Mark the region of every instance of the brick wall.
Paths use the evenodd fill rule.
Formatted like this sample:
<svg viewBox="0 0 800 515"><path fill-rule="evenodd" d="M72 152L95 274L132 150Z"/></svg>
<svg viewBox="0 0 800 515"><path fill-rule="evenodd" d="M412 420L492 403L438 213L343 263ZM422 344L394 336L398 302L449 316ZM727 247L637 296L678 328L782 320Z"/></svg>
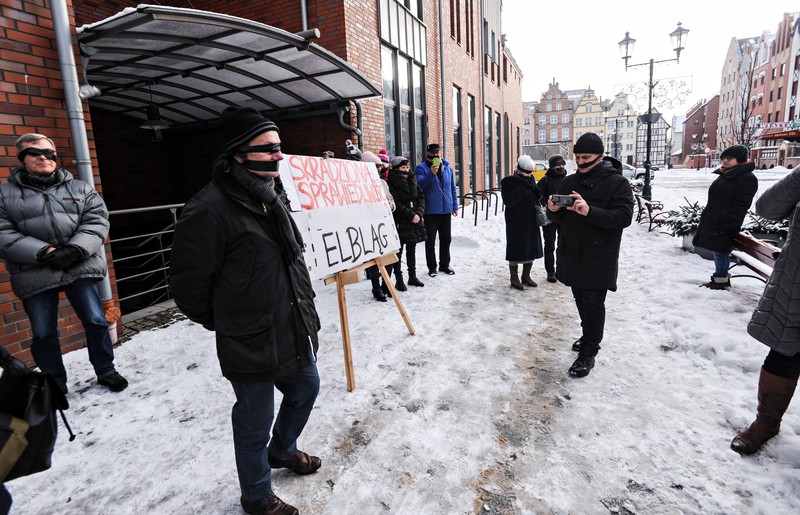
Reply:
<svg viewBox="0 0 800 515"><path fill-rule="evenodd" d="M59 164L75 172L73 147L64 97L61 76L49 2L42 0L25 1L5 0L0 6L0 133L0 180L6 181L11 169L19 165L13 143L20 135L31 132L43 133L53 139L59 153ZM31 336L29 323L21 303L11 291L8 273L3 262L0 267L0 344L18 357L32 364L29 348ZM84 336L81 324L62 294L59 309L59 333L64 352L84 346ZM100 178L91 131L91 119L84 103L96 188L102 193ZM112 268L110 272L113 293L117 297ZM76 61L80 66L80 57L76 51ZM74 18L70 13L70 22L74 27Z"/></svg>

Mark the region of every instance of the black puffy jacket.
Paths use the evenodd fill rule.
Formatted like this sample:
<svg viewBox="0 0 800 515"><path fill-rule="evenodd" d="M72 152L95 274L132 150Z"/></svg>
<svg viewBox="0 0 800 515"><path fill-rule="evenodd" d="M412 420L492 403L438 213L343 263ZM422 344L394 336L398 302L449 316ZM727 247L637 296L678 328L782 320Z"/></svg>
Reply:
<svg viewBox="0 0 800 515"><path fill-rule="evenodd" d="M720 176L709 187L707 204L702 213L697 232L693 239L693 245L717 252L729 252L732 248L735 235L740 231L743 222L758 187L758 180L753 173L755 166L753 162L745 162L730 169L724 173L719 170L714 171Z"/></svg>
<svg viewBox="0 0 800 515"><path fill-rule="evenodd" d="M256 204L226 172L216 170L212 181L185 205L175 230L170 269L170 289L177 306L191 320L216 333L217 352L223 375L230 380L245 383L266 382L290 374L311 364L318 348L317 335L320 325L313 299L315 295L302 255L289 263L278 242L277 223L261 206Z"/></svg>
<svg viewBox="0 0 800 515"><path fill-rule="evenodd" d="M585 173L578 172L568 175L561 183L559 194L567 195L574 191L580 194L591 208L586 217L562 207L558 212L547 212L550 218L561 223L557 251L557 279L567 286L590 289L604 289L615 291L618 272L618 259L623 229L631 224L633 212L633 196L628 180L621 175L621 166L619 161L606 156L599 165Z"/></svg>

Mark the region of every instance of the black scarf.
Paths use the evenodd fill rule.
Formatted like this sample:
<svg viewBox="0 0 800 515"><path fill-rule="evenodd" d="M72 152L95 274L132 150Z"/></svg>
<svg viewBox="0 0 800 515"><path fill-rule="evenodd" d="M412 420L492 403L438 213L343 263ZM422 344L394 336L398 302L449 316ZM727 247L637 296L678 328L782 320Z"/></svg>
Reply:
<svg viewBox="0 0 800 515"><path fill-rule="evenodd" d="M278 232L282 249L290 260L295 260L300 256L303 248L303 241L302 236L275 188L275 180L271 178L262 178L252 173L233 160L228 160L228 165L224 172L229 174L248 194L252 199L263 206L269 213L273 213L278 224Z"/></svg>
<svg viewBox="0 0 800 515"><path fill-rule="evenodd" d="M25 168L22 168L20 179L24 184L41 190L45 190L51 186L59 182L61 178L57 168L53 173L48 175L36 174L31 172Z"/></svg>

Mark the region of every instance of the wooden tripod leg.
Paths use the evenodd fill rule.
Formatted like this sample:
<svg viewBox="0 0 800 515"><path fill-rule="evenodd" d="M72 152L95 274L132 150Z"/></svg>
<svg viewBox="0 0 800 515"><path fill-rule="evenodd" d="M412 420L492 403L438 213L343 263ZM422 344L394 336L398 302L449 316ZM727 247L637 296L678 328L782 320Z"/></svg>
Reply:
<svg viewBox="0 0 800 515"><path fill-rule="evenodd" d="M385 267L382 263L376 262L384 282L389 290L394 301L406 325L408 330L411 335L415 335L415 330L395 288L394 287L386 270Z"/></svg>
<svg viewBox="0 0 800 515"><path fill-rule="evenodd" d="M348 391L353 391L355 387L355 379L349 328L345 294L345 282L340 271L337 275L336 279L341 329L342 333L343 349L345 364L347 387Z"/></svg>

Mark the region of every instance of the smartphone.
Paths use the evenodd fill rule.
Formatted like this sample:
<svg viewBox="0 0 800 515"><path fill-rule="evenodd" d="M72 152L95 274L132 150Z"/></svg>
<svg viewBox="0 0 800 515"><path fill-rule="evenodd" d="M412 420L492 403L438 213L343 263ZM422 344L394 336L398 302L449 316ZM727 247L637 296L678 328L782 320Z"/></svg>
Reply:
<svg viewBox="0 0 800 515"><path fill-rule="evenodd" d="M567 195L563 195L553 194L552 197L552 202L557 206L564 207L568 207L574 205L574 197Z"/></svg>
<svg viewBox="0 0 800 515"><path fill-rule="evenodd" d="M436 157L432 158L432 166L436 167L440 167L441 165L441 158L439 157Z"/></svg>

